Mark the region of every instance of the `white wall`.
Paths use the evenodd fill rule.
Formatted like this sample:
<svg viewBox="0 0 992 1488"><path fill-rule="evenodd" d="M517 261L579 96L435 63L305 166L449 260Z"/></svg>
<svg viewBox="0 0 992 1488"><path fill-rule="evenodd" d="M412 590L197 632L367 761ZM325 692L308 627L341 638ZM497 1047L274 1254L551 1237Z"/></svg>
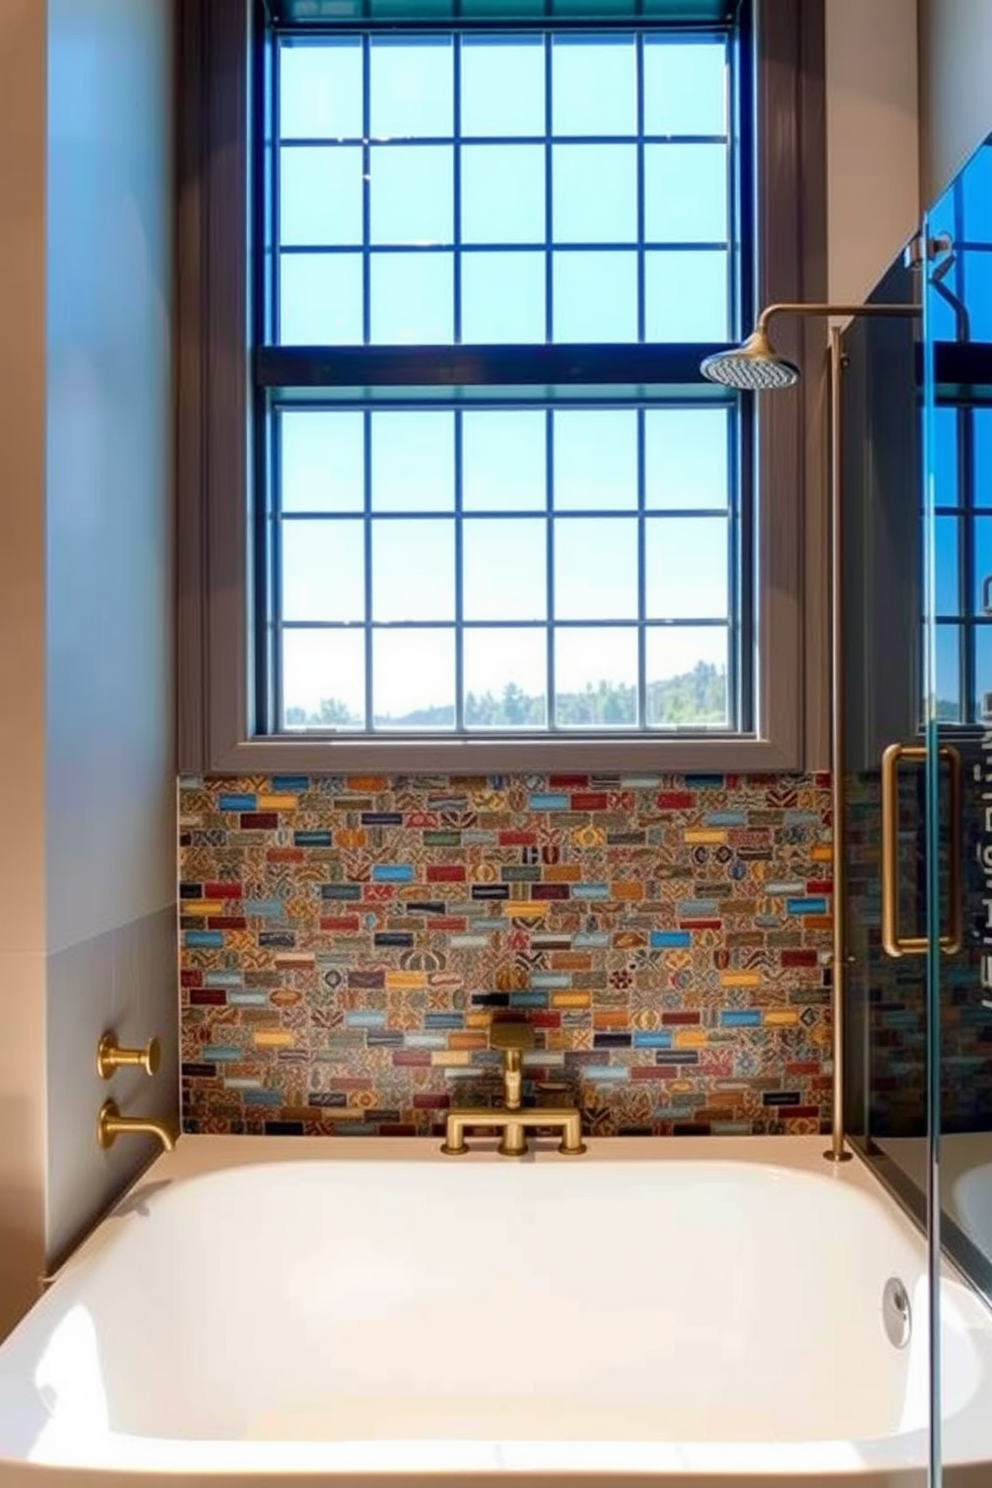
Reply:
<svg viewBox="0 0 992 1488"><path fill-rule="evenodd" d="M832 301L862 302L902 244L917 230L920 213L919 184L918 33L916 0L826 0L826 32L829 296ZM985 5L992 20L992 0L974 0L980 6Z"/></svg>
<svg viewBox="0 0 992 1488"><path fill-rule="evenodd" d="M984 137L992 131L992 3L988 0L920 0L922 124L921 139L921 183L924 203L933 202Z"/></svg>

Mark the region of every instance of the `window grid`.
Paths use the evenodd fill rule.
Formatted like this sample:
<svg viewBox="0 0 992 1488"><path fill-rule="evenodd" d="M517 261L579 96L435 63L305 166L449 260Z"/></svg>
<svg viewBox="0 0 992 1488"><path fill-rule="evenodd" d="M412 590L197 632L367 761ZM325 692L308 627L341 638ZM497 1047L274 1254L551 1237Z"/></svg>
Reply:
<svg viewBox="0 0 992 1488"><path fill-rule="evenodd" d="M992 496L981 491L976 477L979 441L976 418L988 421L982 431L985 436L992 416L981 409L948 406L940 411L945 420L938 429L938 461L948 457L952 463L948 484L956 488L957 500L943 502L934 508L935 519L952 519L956 524L954 561L957 610L938 607L934 616L938 657L937 702L945 707L940 720L966 727L976 725L982 717L984 688L979 677L979 637L992 635L992 616L983 611L978 559L979 550L978 527L992 534ZM941 637L951 635L957 659L957 699L953 716L946 716L951 699L938 695L946 688L947 676L941 661Z"/></svg>
<svg viewBox="0 0 992 1488"><path fill-rule="evenodd" d="M461 113L462 35L453 34L451 52L453 118L451 134L414 134L384 140L372 137L372 50L376 39L368 33L361 37L363 111L362 136L279 135L276 152L362 149L362 243L294 243L277 234L277 275L281 276L283 263L294 258L362 258L362 343L377 344L372 332L373 263L400 255L418 261L435 256L450 261L454 343L462 342L464 307L463 266L467 259L488 253L512 256L544 252L545 341L563 339L555 335L555 264L559 255L595 254L606 263L624 253L635 257L635 339L642 343L647 336L649 254L655 263L662 255L674 263L680 255L722 253L726 315L721 338L730 335L735 322L737 298L732 246L736 239L736 198L732 166L732 83L727 87L724 133L645 133L644 48L650 32L625 32L634 42L636 133L554 133L554 32L537 33L544 55L544 134L463 134ZM544 242L462 241L463 148L466 144L489 147L544 147ZM636 236L605 240L559 242L554 236L554 151L558 146L625 146L634 151L636 162ZM432 147L451 147L453 175L453 226L450 240L412 244L371 241L375 152ZM646 149L650 146L668 147L716 145L724 150L725 233L721 238L678 239L646 237ZM589 35L601 39L608 33L591 27Z"/></svg>
<svg viewBox="0 0 992 1488"><path fill-rule="evenodd" d="M580 730L556 718L555 641L560 631L637 629L636 717L625 730L666 734L673 725L650 723L647 717L648 693L648 676L647 642L649 633L720 629L726 633L726 720L717 729L734 730L739 714L732 659L740 641L735 594L737 503L731 498L725 507L647 505L646 409L636 407L636 506L622 508L569 506L555 503L554 410L544 408L546 480L543 508L464 508L463 409L433 409L432 413L453 418L453 506L430 511L380 509L375 506L372 411L363 412L363 474L361 511L284 510L281 500L274 510L269 547L279 563L283 549L282 535L287 526L363 522L364 585L362 625L364 640L364 718L359 731L372 734L395 732L374 720L374 636L386 632L452 630L454 642L454 732L484 733L490 730L465 724L464 636L479 631L546 633L546 722L538 732L574 737ZM497 524L522 520L544 529L546 558L543 617L465 619L464 536L466 520ZM636 529L637 614L611 618L565 618L556 614L555 536L559 520L586 522L593 541L597 521L623 521ZM373 544L376 528L400 521L454 525L454 601L452 614L417 620L380 620L375 616ZM726 536L728 610L722 615L668 617L647 613L647 542L649 531L661 531L665 523L686 520L723 526ZM276 623L276 657L282 658L285 633L326 631L355 632L355 620L286 619L280 595ZM282 665L276 667L279 725L287 727ZM280 409L274 424L274 450L281 446L283 412L300 417L299 409ZM732 449L737 437L735 416L726 410L727 435ZM712 407L707 404L677 405L677 409ZM531 411L532 406L513 404L513 411ZM311 411L320 415L332 411L317 405Z"/></svg>

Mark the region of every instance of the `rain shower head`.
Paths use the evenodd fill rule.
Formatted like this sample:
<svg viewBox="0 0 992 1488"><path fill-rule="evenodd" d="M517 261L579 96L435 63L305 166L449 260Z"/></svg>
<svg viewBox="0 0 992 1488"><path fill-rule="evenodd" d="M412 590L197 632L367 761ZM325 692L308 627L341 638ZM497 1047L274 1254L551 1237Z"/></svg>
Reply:
<svg viewBox="0 0 992 1488"><path fill-rule="evenodd" d="M800 370L794 363L779 354L773 347L763 324L760 320L757 327L741 346L711 355L702 362L700 370L705 377L714 382L741 390L762 391L776 390L794 385L800 379Z"/></svg>

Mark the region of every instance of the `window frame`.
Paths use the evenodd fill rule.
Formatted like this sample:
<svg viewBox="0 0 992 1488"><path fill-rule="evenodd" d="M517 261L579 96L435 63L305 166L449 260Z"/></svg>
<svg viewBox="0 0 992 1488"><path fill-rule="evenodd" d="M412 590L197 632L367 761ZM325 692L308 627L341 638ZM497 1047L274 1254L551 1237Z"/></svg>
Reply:
<svg viewBox="0 0 992 1488"><path fill-rule="evenodd" d="M254 678L251 660L252 563L258 508L252 495L264 473L258 470L249 427L259 412L247 325L254 274L250 256L249 215L255 181L248 135L249 104L258 82L249 69L250 41L258 17L252 0L181 0L179 19L177 318L178 759L180 772L248 775L326 772L483 774L558 771L727 773L821 768L827 756L827 542L821 377L807 376L794 392L756 401L751 427L757 443L755 521L749 535L759 576L754 595L756 734L526 736L363 737L251 734ZM826 275L826 219L823 0L754 0L743 21L756 65L742 69L742 88L754 89L757 302L823 298ZM782 348L813 369L822 364L823 328L800 319L782 326ZM635 356L658 348L631 345Z"/></svg>

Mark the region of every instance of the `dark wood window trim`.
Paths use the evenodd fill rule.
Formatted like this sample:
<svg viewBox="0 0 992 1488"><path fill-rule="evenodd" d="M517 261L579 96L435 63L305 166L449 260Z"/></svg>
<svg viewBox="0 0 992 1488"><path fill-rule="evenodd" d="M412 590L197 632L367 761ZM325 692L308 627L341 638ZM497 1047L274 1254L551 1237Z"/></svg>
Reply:
<svg viewBox="0 0 992 1488"><path fill-rule="evenodd" d="M340 771L479 773L552 770L740 772L822 768L827 755L826 540L821 379L808 376L795 391L758 401L757 516L753 533L757 562L757 737L504 740L346 741L250 737L249 584L252 524L250 447L251 373L245 311L249 290L249 31L254 10L250 0L181 0L179 25L177 323L179 765L181 771L241 774ZM823 299L826 285L826 213L823 0L754 0L759 285L754 301ZM783 321L777 339L810 370L822 365L823 327L814 321Z"/></svg>

